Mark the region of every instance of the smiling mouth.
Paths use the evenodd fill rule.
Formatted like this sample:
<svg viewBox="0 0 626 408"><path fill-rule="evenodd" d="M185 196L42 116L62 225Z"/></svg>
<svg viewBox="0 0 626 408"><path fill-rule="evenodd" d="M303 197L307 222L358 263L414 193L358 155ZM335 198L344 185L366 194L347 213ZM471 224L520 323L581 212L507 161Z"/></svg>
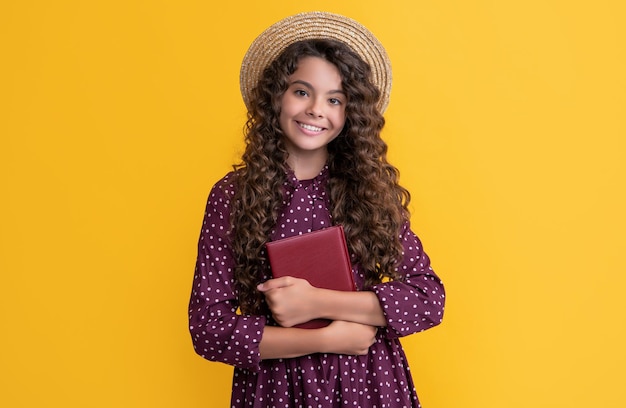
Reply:
<svg viewBox="0 0 626 408"><path fill-rule="evenodd" d="M311 125L298 122L299 127L300 127L306 130L316 132L320 132L324 130L324 128L319 127Z"/></svg>

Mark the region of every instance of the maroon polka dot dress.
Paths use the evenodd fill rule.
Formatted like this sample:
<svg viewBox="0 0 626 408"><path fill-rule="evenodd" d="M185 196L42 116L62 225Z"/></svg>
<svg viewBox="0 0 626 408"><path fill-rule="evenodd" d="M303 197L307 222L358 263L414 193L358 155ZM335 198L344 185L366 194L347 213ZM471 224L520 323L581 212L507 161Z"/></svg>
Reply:
<svg viewBox="0 0 626 408"><path fill-rule="evenodd" d="M422 331L439 324L442 320L445 296L443 285L432 269L419 240L406 223L400 233L404 249L404 258L398 269L405 275L405 281L381 283L372 289L381 303L388 326L378 331L377 340L366 355L313 354L291 359L260 360L259 345L265 324L274 324L270 316L244 316L237 314L238 302L233 283L234 262L228 239L230 203L233 192L232 174L228 174L213 187L208 200L198 247L198 254L189 309L190 330L195 350L201 356L211 361L218 361L235 366L232 387L231 407L313 407L317 408L338 407L372 407L383 408L420 407L399 337ZM297 180L292 172L285 186L284 208L271 235L272 240L317 230L332 225L326 188L329 168L325 168L315 179L303 181ZM359 266L353 266L357 287L361 288L365 279Z"/></svg>

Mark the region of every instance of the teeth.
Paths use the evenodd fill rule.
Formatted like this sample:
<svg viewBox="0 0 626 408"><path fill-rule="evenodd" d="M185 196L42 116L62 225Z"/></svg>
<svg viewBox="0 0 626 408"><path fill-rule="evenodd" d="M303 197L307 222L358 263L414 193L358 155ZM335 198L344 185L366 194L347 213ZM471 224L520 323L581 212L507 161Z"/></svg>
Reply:
<svg viewBox="0 0 626 408"><path fill-rule="evenodd" d="M299 126L307 130L318 132L323 130L323 128L318 127L306 124L300 123Z"/></svg>

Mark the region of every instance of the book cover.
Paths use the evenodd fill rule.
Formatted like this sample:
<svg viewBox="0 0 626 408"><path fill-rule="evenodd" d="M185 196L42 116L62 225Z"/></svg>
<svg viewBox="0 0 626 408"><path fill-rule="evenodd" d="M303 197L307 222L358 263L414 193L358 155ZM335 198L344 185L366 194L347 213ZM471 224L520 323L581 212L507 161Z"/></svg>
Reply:
<svg viewBox="0 0 626 408"><path fill-rule="evenodd" d="M273 277L291 276L305 279L313 286L320 288L347 291L352 291L356 290L344 233L342 226L333 226L324 229L267 243L266 247ZM307 328L317 328L327 326L331 321L323 319L316 319L294 327Z"/></svg>

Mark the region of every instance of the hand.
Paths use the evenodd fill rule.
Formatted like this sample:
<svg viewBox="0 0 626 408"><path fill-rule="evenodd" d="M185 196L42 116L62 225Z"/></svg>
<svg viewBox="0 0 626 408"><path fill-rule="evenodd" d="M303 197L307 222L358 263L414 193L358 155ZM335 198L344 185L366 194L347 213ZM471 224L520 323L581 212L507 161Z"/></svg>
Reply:
<svg viewBox="0 0 626 408"><path fill-rule="evenodd" d="M264 294L268 305L276 322L284 327L290 327L320 317L315 313L318 309L316 306L316 299L319 294L320 290L310 285L307 280L293 277L280 277L282 278L271 279L257 286L256 288Z"/></svg>
<svg viewBox="0 0 626 408"><path fill-rule="evenodd" d="M369 352L369 347L376 342L376 338L377 328L373 326L358 323L343 321L333 321L330 325L318 330L325 330L328 337L327 348L324 352L340 354L355 355L365 355Z"/></svg>

